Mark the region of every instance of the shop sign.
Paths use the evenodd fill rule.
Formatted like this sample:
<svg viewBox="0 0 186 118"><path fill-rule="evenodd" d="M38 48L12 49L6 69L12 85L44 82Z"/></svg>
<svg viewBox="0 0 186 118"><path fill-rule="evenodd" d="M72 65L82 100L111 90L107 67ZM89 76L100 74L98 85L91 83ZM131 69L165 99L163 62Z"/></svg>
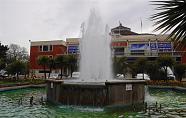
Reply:
<svg viewBox="0 0 186 118"><path fill-rule="evenodd" d="M159 50L164 49L168 49L168 50L172 49L172 47L171 42L159 42L157 43L151 43L150 46L151 50L152 50L161 49Z"/></svg>
<svg viewBox="0 0 186 118"><path fill-rule="evenodd" d="M132 90L132 84L126 84L126 91Z"/></svg>
<svg viewBox="0 0 186 118"><path fill-rule="evenodd" d="M68 46L68 53L78 53L79 51L79 46L78 45L74 45L72 46Z"/></svg>
<svg viewBox="0 0 186 118"><path fill-rule="evenodd" d="M112 47L126 47L127 46L127 42L112 42Z"/></svg>

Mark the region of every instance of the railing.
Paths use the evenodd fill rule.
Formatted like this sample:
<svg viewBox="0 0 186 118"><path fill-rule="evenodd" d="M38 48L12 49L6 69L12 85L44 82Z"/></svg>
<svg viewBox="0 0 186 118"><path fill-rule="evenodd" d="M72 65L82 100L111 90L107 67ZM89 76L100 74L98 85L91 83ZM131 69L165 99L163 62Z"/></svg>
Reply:
<svg viewBox="0 0 186 118"><path fill-rule="evenodd" d="M147 52L128 52L130 53L122 52L114 52L114 55L118 56L116 55L121 56L145 56L143 57L148 56L159 56L164 55L177 56L181 56L186 55L186 51L168 51L162 52L158 51L160 52L156 51L158 52L149 51Z"/></svg>

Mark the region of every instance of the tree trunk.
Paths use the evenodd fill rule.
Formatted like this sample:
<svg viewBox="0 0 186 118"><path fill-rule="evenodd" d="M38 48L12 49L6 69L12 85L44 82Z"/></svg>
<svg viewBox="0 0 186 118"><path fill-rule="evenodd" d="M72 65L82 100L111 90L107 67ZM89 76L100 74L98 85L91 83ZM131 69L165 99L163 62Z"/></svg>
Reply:
<svg viewBox="0 0 186 118"><path fill-rule="evenodd" d="M19 73L18 71L16 76L18 77L16 77L18 81L19 79Z"/></svg>
<svg viewBox="0 0 186 118"><path fill-rule="evenodd" d="M44 64L44 77L46 81L46 68Z"/></svg>
<svg viewBox="0 0 186 118"><path fill-rule="evenodd" d="M72 76L73 70L72 65L70 65L71 73L71 78Z"/></svg>
<svg viewBox="0 0 186 118"><path fill-rule="evenodd" d="M48 78L50 78L51 70L52 72L52 67L50 67L49 74L48 73Z"/></svg>
<svg viewBox="0 0 186 118"><path fill-rule="evenodd" d="M60 79L62 79L62 72L63 68L61 66L61 75Z"/></svg>

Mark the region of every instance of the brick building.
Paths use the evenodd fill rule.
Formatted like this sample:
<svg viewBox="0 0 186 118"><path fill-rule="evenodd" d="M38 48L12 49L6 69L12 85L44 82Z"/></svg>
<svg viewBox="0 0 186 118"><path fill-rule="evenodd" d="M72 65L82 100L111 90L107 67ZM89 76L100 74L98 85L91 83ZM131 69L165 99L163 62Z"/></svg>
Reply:
<svg viewBox="0 0 186 118"><path fill-rule="evenodd" d="M62 40L54 40L50 41L39 41L31 42L30 49L30 65L31 73L38 76L43 76L43 70L42 66L38 65L37 60L40 56L47 56L51 58L55 58L56 56L66 54L66 42ZM59 71L57 70L52 70L57 72Z"/></svg>

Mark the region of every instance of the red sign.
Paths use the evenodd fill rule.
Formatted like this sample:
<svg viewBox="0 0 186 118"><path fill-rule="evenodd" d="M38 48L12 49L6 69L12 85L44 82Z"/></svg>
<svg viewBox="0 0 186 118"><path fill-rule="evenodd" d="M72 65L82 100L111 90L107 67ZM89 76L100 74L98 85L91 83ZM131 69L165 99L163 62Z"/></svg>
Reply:
<svg viewBox="0 0 186 118"><path fill-rule="evenodd" d="M112 42L112 47L126 47L127 46L127 42Z"/></svg>

